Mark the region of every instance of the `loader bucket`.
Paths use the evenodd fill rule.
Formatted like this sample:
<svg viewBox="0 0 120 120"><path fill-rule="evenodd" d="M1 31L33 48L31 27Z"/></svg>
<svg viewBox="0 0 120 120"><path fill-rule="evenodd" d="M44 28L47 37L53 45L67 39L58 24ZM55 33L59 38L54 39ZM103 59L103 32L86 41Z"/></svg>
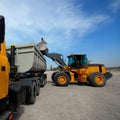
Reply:
<svg viewBox="0 0 120 120"><path fill-rule="evenodd" d="M42 37L41 40L36 46L38 49L38 50L42 52L42 54L46 54L48 52L47 43Z"/></svg>

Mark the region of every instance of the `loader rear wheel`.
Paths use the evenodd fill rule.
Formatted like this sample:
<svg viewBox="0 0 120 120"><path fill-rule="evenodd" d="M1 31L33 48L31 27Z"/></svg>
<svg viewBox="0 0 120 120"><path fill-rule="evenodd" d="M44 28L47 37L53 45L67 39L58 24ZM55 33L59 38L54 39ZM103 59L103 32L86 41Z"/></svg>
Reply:
<svg viewBox="0 0 120 120"><path fill-rule="evenodd" d="M96 73L91 73L88 78L89 83L93 86L96 87L102 87L106 84L106 80L103 74L99 72L94 72Z"/></svg>
<svg viewBox="0 0 120 120"><path fill-rule="evenodd" d="M55 81L56 85L61 86L68 86L70 82L69 76L65 73L63 72L59 73L58 72L55 76Z"/></svg>

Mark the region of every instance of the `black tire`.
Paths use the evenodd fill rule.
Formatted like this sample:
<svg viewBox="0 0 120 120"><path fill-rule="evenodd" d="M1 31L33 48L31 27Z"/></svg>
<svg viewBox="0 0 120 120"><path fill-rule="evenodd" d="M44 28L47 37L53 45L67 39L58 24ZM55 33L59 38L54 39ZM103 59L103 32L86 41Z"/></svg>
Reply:
<svg viewBox="0 0 120 120"><path fill-rule="evenodd" d="M54 72L51 77L52 81L55 82L55 75L59 72Z"/></svg>
<svg viewBox="0 0 120 120"><path fill-rule="evenodd" d="M37 88L35 82L33 82L31 87L30 90L31 88L30 93L31 91L29 98L27 102L29 104L34 104L36 100L36 92L37 94L36 90Z"/></svg>
<svg viewBox="0 0 120 120"><path fill-rule="evenodd" d="M43 80L40 86L43 87L44 87L45 83L45 81Z"/></svg>
<svg viewBox="0 0 120 120"><path fill-rule="evenodd" d="M55 76L55 84L59 86L68 86L70 82L69 76L65 73L63 72L59 72L61 73L57 73Z"/></svg>
<svg viewBox="0 0 120 120"><path fill-rule="evenodd" d="M102 87L106 84L106 80L104 75L102 73L98 72L93 72L95 73L91 73L88 77L88 80L90 84L91 85L95 87Z"/></svg>
<svg viewBox="0 0 120 120"><path fill-rule="evenodd" d="M38 97L40 94L40 82L38 81L37 89L36 94Z"/></svg>
<svg viewBox="0 0 120 120"><path fill-rule="evenodd" d="M48 80L43 77L41 77L40 80L40 87L42 87L43 88L47 82L47 81Z"/></svg>

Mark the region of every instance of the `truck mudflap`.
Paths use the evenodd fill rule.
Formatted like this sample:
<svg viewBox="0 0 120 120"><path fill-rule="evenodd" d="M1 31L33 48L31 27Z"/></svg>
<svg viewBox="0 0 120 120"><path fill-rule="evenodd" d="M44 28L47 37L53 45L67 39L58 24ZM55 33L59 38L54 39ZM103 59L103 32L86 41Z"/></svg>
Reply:
<svg viewBox="0 0 120 120"><path fill-rule="evenodd" d="M12 111L6 111L0 116L0 120L13 120L13 115Z"/></svg>
<svg viewBox="0 0 120 120"><path fill-rule="evenodd" d="M25 102L26 94L26 90L24 86L19 82L17 82L15 83L10 85L9 90L9 98L10 106L14 106L12 107L16 108L22 104L26 103Z"/></svg>
<svg viewBox="0 0 120 120"><path fill-rule="evenodd" d="M105 75L104 75L106 79L107 80L111 78L112 77L112 73L108 72L107 71Z"/></svg>

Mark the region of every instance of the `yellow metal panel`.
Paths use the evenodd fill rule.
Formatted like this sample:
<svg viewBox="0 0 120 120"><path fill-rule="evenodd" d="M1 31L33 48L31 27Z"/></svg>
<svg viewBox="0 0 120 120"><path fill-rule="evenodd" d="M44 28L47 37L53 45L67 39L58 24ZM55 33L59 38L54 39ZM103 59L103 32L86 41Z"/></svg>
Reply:
<svg viewBox="0 0 120 120"><path fill-rule="evenodd" d="M105 66L102 66L102 73L105 74L106 74L106 70Z"/></svg>
<svg viewBox="0 0 120 120"><path fill-rule="evenodd" d="M5 42L1 44L0 45L0 49L1 47L0 54L0 99L1 99L7 96L8 95L8 91L9 77L10 68L8 60L6 55L6 51Z"/></svg>
<svg viewBox="0 0 120 120"><path fill-rule="evenodd" d="M93 72L99 72L99 67L97 66L89 66L87 69L87 74L89 74Z"/></svg>
<svg viewBox="0 0 120 120"><path fill-rule="evenodd" d="M101 72L99 66L95 65L97 66L90 66L88 67L86 72L87 72L88 75L93 72ZM107 73L106 72L106 69L104 65L102 65L101 69L103 74Z"/></svg>
<svg viewBox="0 0 120 120"><path fill-rule="evenodd" d="M70 81L71 83L75 81L74 74L75 73L70 72L71 80Z"/></svg>
<svg viewBox="0 0 120 120"><path fill-rule="evenodd" d="M77 72L78 76L78 81L81 82L86 82L87 81L87 77L86 68L80 68L80 70L79 68Z"/></svg>
<svg viewBox="0 0 120 120"><path fill-rule="evenodd" d="M87 80L87 75L85 75L79 74L78 77L78 81L81 82L86 82Z"/></svg>

